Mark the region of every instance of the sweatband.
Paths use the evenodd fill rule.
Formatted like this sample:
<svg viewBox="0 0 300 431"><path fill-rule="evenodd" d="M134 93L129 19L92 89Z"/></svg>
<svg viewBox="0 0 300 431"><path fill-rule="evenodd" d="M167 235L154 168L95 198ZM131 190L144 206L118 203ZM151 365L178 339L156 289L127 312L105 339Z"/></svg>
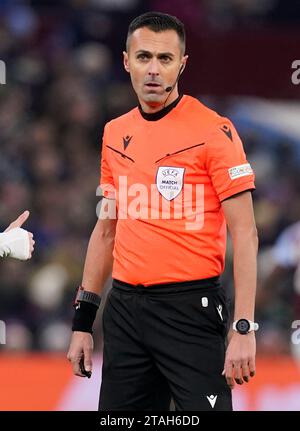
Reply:
<svg viewBox="0 0 300 431"><path fill-rule="evenodd" d="M100 305L101 297L93 292L85 291L83 287L79 286L77 290L76 297L73 305L75 309L72 326L72 331L77 331L93 333L92 327L96 316L97 311Z"/></svg>

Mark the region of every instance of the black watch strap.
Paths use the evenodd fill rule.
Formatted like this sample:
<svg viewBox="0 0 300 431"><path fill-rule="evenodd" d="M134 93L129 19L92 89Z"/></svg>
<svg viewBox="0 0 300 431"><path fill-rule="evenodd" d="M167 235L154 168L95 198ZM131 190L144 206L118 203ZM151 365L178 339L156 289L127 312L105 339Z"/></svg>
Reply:
<svg viewBox="0 0 300 431"><path fill-rule="evenodd" d="M74 307L77 307L80 302L85 302L93 304L98 307L100 306L101 301L101 297L97 294L93 292L84 290L85 289L81 286L79 286L78 289L74 303Z"/></svg>

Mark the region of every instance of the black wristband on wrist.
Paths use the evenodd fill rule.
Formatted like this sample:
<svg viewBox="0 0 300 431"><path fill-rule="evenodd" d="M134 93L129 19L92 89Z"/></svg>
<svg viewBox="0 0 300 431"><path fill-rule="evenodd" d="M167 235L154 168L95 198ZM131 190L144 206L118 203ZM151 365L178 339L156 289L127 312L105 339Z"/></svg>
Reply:
<svg viewBox="0 0 300 431"><path fill-rule="evenodd" d="M78 304L75 310L72 325L72 331L77 331L93 333L92 327L95 319L98 308L95 304L83 301Z"/></svg>

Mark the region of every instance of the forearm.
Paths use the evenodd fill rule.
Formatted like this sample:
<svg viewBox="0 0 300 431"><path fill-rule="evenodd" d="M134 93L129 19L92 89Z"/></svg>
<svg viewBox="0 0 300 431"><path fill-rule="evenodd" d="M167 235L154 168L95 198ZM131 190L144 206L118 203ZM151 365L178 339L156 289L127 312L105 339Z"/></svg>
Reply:
<svg viewBox="0 0 300 431"><path fill-rule="evenodd" d="M112 225L108 228L103 221L99 220L96 225L92 233L89 243L83 273L82 285L85 290L93 292L99 295L101 295L106 281L111 273L113 262L113 252L115 232L115 224L111 222Z"/></svg>
<svg viewBox="0 0 300 431"><path fill-rule="evenodd" d="M257 279L257 261L258 239L256 229L254 225L253 228L241 230L232 234L233 248L234 283L235 289L235 303L234 320L237 320L241 318L246 318L250 320L254 320L255 299Z"/></svg>

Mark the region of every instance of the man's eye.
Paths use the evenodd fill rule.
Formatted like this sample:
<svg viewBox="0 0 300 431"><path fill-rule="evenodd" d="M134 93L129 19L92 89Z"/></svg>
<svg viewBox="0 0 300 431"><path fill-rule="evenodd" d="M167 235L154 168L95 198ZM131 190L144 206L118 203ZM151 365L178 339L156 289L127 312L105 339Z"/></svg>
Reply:
<svg viewBox="0 0 300 431"><path fill-rule="evenodd" d="M168 56L161 56L160 59L161 60L164 62L168 62L172 59Z"/></svg>
<svg viewBox="0 0 300 431"><path fill-rule="evenodd" d="M139 54L137 58L141 60L144 60L149 58L150 57L146 54Z"/></svg>

